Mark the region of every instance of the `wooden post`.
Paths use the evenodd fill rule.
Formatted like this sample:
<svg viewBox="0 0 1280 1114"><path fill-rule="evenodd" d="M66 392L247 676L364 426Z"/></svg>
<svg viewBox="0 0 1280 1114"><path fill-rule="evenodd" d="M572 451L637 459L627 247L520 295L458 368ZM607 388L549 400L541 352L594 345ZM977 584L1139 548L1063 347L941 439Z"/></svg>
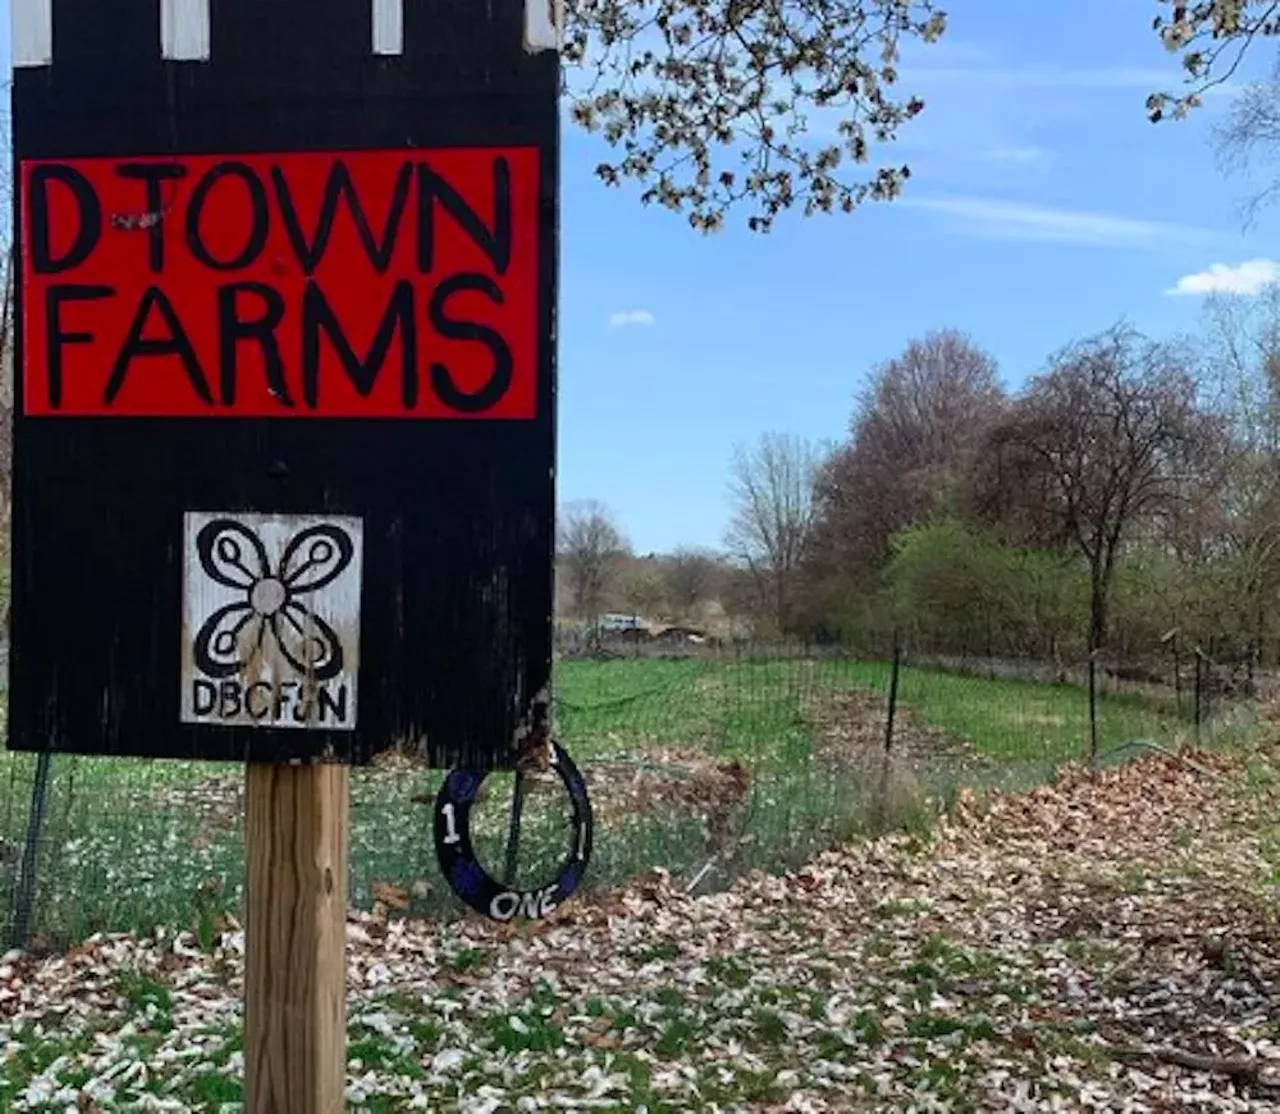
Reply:
<svg viewBox="0 0 1280 1114"><path fill-rule="evenodd" d="M349 769L344 765L320 763L308 765L250 765L247 770L246 819L245 1094L245 1114L343 1114L346 1062L345 953L347 900Z"/></svg>

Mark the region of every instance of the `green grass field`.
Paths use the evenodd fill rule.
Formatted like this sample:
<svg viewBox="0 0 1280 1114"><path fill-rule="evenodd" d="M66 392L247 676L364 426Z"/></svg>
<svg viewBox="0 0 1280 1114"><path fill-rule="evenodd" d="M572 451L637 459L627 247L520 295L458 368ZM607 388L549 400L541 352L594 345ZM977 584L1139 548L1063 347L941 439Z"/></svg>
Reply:
<svg viewBox="0 0 1280 1114"><path fill-rule="evenodd" d="M750 771L750 790L732 820L736 837L731 855L719 849L709 885L745 868L785 869L865 826L873 787L864 764L833 764L822 734L834 723L879 747L889 678L888 664L827 660L741 662L643 659L563 662L557 667L557 735L589 776L598 816L591 884L611 885L658 866L691 877L713 859L712 815L723 801L668 803L659 791L700 758L739 762ZM53 943L104 930L143 930L162 923L211 935L223 914L239 909L242 874L240 771L212 765L57 757L42 839L35 929ZM1080 687L991 680L907 667L900 674L900 735L913 741L923 789L943 798L964 782L1001 782L1042 777L1058 762L1088 756L1088 698ZM354 773L352 804L352 898L368 908L376 882L399 888L415 914L445 916L457 909L435 867L430 802L442 776L435 771L398 767ZM5 754L0 760L0 918L8 918L17 860L26 829L34 756ZM1188 735L1169 700L1134 694L1101 699L1100 732L1103 751L1137 739L1170 743ZM521 881L547 874L566 838L559 808L530 802L524 829ZM507 777L495 776L491 799L478 821L481 855L496 872L505 838ZM971 754L978 764L953 762L956 747ZM944 738L935 763L926 752Z"/></svg>
<svg viewBox="0 0 1280 1114"><path fill-rule="evenodd" d="M920 719L971 745L987 757L1004 762L1059 761L1087 756L1090 732L1087 689L1077 685L983 678L907 666L900 671L899 701ZM1189 723L1176 712L1172 694L1161 698L1135 693L1102 693L1099 702L1099 750L1104 752L1137 739L1169 741L1171 737L1187 731ZM888 663L857 663L848 668L848 683L881 691L888 690L891 667Z"/></svg>

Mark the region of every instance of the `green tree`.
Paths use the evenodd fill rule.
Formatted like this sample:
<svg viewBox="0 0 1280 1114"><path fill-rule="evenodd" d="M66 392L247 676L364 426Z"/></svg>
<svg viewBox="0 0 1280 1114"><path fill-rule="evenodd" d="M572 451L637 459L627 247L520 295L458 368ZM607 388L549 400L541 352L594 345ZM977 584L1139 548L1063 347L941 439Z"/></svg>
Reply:
<svg viewBox="0 0 1280 1114"><path fill-rule="evenodd" d="M1084 565L1074 553L1008 546L992 532L953 520L914 527L894 537L894 554L884 574L899 629L910 631L931 647L942 652L978 653L989 656L1004 654L1057 660L1076 656L1083 647L1081 635L1088 612L1088 580Z"/></svg>
<svg viewBox="0 0 1280 1114"><path fill-rule="evenodd" d="M934 649L991 652L991 635L1002 623L1002 592L991 548L961 525L952 521L910 527L892 538L892 556L884 572L898 624Z"/></svg>

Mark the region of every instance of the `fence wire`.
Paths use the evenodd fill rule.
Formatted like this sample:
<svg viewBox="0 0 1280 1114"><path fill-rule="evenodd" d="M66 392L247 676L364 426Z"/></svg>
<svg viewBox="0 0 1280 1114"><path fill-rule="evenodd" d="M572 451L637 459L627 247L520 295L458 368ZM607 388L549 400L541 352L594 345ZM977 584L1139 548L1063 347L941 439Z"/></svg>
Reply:
<svg viewBox="0 0 1280 1114"><path fill-rule="evenodd" d="M1105 661L1090 663L934 656L911 646L850 650L745 645L660 647L621 643L557 660L554 721L557 736L585 772L593 800L597 832L588 888L608 888L659 868L695 887L719 887L744 870L784 870L861 831L926 824L964 788L1022 788L1047 778L1064 762L1116 762L1148 746L1171 750L1243 740L1254 730L1258 693L1268 679L1252 667L1189 653L1179 660ZM243 772L238 768L201 763L5 753L0 762L0 927L11 946L58 947L98 932L142 931L163 925L209 940L239 919L243 886ZM390 754L352 777L351 892L355 905L418 916L447 917L460 912L436 868L430 813L443 774ZM565 804L555 791L535 788L524 802L518 882L546 876L564 852ZM496 773L477 812L477 845L494 875L503 874L513 776Z"/></svg>

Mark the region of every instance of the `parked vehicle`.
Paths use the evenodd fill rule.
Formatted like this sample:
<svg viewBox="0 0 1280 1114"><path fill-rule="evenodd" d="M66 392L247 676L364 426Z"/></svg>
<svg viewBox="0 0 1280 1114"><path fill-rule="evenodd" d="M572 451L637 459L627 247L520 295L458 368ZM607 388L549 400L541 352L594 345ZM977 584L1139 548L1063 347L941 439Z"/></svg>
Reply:
<svg viewBox="0 0 1280 1114"><path fill-rule="evenodd" d="M599 628L602 633L619 633L633 631L648 631L648 625L644 620L634 614L612 613L607 613L599 620Z"/></svg>

